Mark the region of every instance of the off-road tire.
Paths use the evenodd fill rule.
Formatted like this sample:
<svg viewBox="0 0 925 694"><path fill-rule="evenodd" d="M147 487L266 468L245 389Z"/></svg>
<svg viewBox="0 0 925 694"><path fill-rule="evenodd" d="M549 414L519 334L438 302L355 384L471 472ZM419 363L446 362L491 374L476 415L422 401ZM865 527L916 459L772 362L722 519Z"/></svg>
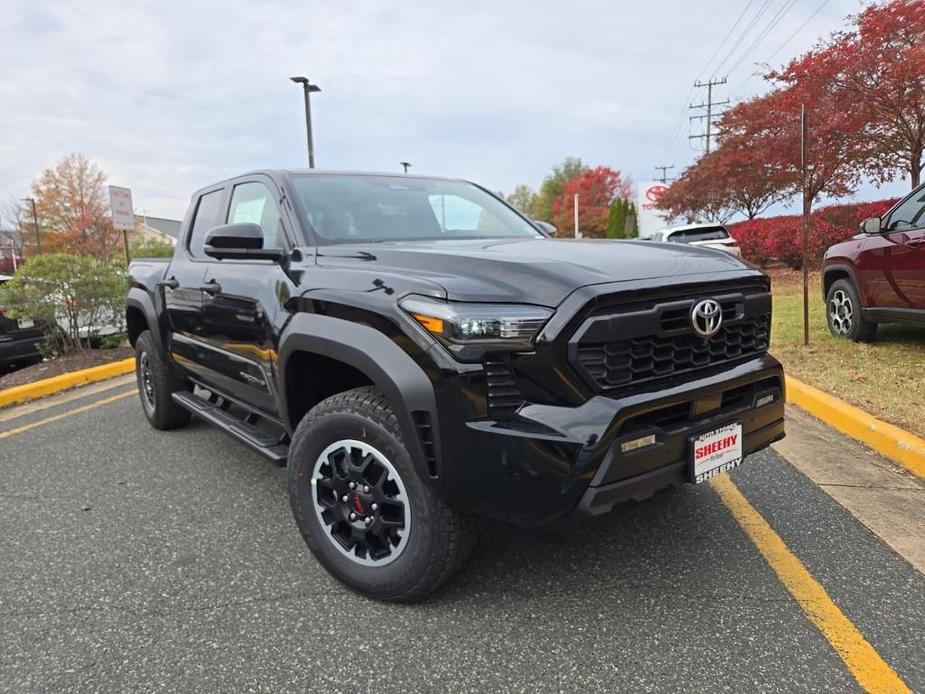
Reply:
<svg viewBox="0 0 925 694"><path fill-rule="evenodd" d="M333 395L312 408L300 422L293 436L288 460L290 504L297 524L307 545L318 560L332 575L351 588L373 598L389 601L411 602L423 599L453 575L472 552L479 536L479 522L474 516L444 504L431 486L420 479L405 446L399 421L383 395L372 387L361 387ZM406 543L398 556L385 565L363 565L336 545L329 526L323 524L316 509L316 489L312 479L315 467L324 452L334 445L347 440L359 441L383 454L401 479L410 509L410 523Z"/></svg>
<svg viewBox="0 0 925 694"><path fill-rule="evenodd" d="M863 309L858 292L851 281L847 279L837 279L830 287L826 296L826 319L831 334L836 338L849 339L856 342L866 342L874 339L877 328L877 323L869 320L863 314Z"/></svg>
<svg viewBox="0 0 925 694"><path fill-rule="evenodd" d="M174 392L189 390L190 384L175 374L160 354L149 331L143 331L135 343L136 365L136 377L143 411L151 426L160 430L169 430L188 425L191 413L174 402L171 396ZM147 382L151 389L146 386L146 370L148 375Z"/></svg>

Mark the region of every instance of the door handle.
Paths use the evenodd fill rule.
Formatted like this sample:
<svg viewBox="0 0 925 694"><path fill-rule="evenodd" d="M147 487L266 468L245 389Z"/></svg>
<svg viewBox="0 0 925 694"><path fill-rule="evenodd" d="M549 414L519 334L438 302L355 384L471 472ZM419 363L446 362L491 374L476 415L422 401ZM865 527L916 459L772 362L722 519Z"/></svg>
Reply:
<svg viewBox="0 0 925 694"><path fill-rule="evenodd" d="M158 284L159 287L168 288L175 291L179 286L179 282L174 276L168 279L160 282Z"/></svg>
<svg viewBox="0 0 925 694"><path fill-rule="evenodd" d="M200 291L213 296L221 292L221 286L218 282L214 280L210 280L209 282L203 284L199 286Z"/></svg>

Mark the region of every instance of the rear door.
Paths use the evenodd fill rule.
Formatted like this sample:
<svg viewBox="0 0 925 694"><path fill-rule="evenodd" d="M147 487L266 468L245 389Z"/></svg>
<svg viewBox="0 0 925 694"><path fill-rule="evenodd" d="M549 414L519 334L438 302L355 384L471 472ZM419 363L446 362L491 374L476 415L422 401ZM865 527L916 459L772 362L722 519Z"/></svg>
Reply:
<svg viewBox="0 0 925 694"><path fill-rule="evenodd" d="M170 327L169 348L176 363L192 375L200 378L207 372L209 356L204 343L203 316L203 283L207 267L203 247L206 233L219 224L224 210L225 196L225 186L218 186L201 192L192 204L190 216L183 228L189 231L184 234L165 273L164 288L164 301Z"/></svg>
<svg viewBox="0 0 925 694"><path fill-rule="evenodd" d="M861 273L871 299L871 307L908 311L925 310L925 185L917 190L893 209L885 220L883 233L865 238L865 247L860 259Z"/></svg>
<svg viewBox="0 0 925 694"><path fill-rule="evenodd" d="M209 260L204 285L203 335L212 353L206 380L222 391L272 415L277 414L276 365L279 336L289 315L283 306L294 290L294 285L279 263L263 260ZM285 216L281 202L282 194L276 183L269 176L257 175L236 180L229 192L229 203L222 223L252 222L260 225L264 236L263 248L292 249L291 224Z"/></svg>

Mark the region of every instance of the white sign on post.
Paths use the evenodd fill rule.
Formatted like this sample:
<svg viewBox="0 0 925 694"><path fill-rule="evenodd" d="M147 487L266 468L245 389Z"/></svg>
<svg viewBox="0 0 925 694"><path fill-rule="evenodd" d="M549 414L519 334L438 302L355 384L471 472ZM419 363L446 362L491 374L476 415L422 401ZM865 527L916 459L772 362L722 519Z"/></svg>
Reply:
<svg viewBox="0 0 925 694"><path fill-rule="evenodd" d="M131 231L135 228L134 210L131 190L127 188L115 186L109 186L109 190L113 225L116 230Z"/></svg>
<svg viewBox="0 0 925 694"><path fill-rule="evenodd" d="M637 207L638 213L638 238L648 238L657 231L664 228L667 223L663 212L658 209L656 204L661 196L667 189L667 184L657 181L641 184L639 188L639 194Z"/></svg>

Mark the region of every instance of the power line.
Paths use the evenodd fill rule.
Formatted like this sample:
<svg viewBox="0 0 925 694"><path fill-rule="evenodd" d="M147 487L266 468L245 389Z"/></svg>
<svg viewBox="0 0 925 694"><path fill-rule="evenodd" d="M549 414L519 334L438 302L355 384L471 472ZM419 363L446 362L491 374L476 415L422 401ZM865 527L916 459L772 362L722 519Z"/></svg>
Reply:
<svg viewBox="0 0 925 694"><path fill-rule="evenodd" d="M824 0L808 18L792 33L769 55L759 64L766 65L804 29L828 3L831 0ZM733 94L741 89L757 75L753 73L732 90Z"/></svg>
<svg viewBox="0 0 925 694"><path fill-rule="evenodd" d="M771 3L771 0L765 0L756 13L749 22L724 58L712 73L711 78L716 76L720 70L732 56L752 30Z"/></svg>
<svg viewBox="0 0 925 694"><path fill-rule="evenodd" d="M676 120L672 128L670 137L667 142L664 154L664 158L672 159L680 144L683 140L679 137L681 133L685 113L688 109L689 100L693 94L694 89L693 85L681 103ZM715 51L697 74L699 76L705 74L707 69L723 48L752 6L756 0L750 0L744 8L717 47ZM671 152L672 156L667 155Z"/></svg>
<svg viewBox="0 0 925 694"><path fill-rule="evenodd" d="M716 86L726 84L726 78L719 80L711 79L706 82L697 81L694 86L698 88L706 87L707 91L707 97L706 102L697 105L691 104L690 109L705 109L705 114L690 116L691 123L695 120L701 119L705 120L705 133L698 135L689 135L689 140L700 139L705 139L705 152L708 154L711 150L713 118L715 114L714 107L725 105L729 103L728 99L721 102L713 102L713 87Z"/></svg>
<svg viewBox="0 0 925 694"><path fill-rule="evenodd" d="M770 33L780 22L786 14L789 9L795 4L796 0L785 0L785 1L758 36L727 72L727 74L734 72L735 70Z"/></svg>
<svg viewBox="0 0 925 694"><path fill-rule="evenodd" d="M730 37L753 4L756 0L749 0L749 1L725 36L717 47L713 54L698 74L698 77L706 72L706 70L717 56Z"/></svg>

